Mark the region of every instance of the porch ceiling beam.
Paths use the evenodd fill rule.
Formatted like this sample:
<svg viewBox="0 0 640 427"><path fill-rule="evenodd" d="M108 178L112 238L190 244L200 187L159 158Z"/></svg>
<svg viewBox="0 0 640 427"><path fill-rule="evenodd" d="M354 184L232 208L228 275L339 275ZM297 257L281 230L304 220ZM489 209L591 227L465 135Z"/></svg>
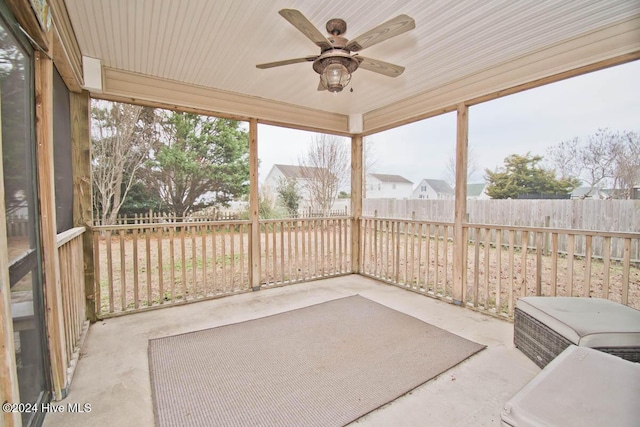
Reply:
<svg viewBox="0 0 640 427"><path fill-rule="evenodd" d="M80 93L84 84L83 80L82 61L81 51L74 32L66 7L63 0L48 0L51 11L53 26L53 57L54 63L60 75L70 91Z"/></svg>
<svg viewBox="0 0 640 427"><path fill-rule="evenodd" d="M459 80L376 110L364 113L364 135L368 135L456 110L460 102L471 105L594 71L634 60L640 58L640 15L633 18L566 41L471 75Z"/></svg>
<svg viewBox="0 0 640 427"><path fill-rule="evenodd" d="M255 118L262 123L322 132L346 136L349 132L347 115L327 112L260 98L222 91L210 88L167 80L155 77L103 67L103 93L91 95L97 98L177 110L194 112L222 117L228 117L246 121Z"/></svg>

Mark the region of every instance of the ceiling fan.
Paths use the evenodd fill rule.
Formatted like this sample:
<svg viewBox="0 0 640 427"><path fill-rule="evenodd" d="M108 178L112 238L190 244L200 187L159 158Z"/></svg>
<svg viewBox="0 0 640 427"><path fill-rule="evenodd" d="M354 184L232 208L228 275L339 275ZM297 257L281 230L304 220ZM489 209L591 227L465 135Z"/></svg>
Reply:
<svg viewBox="0 0 640 427"><path fill-rule="evenodd" d="M378 60L360 56L357 52L415 28L415 21L407 15L400 15L368 31L352 40L348 40L342 35L346 33L346 22L341 19L331 19L326 24L326 29L329 35L325 37L300 11L292 9L284 9L279 11L281 15L321 49L321 53L316 55L256 65L258 69L263 69L304 62L313 62L313 68L320 76L320 84L317 90L327 90L334 93L339 92L350 83L352 72L360 68L391 77L397 77L403 73L404 67Z"/></svg>

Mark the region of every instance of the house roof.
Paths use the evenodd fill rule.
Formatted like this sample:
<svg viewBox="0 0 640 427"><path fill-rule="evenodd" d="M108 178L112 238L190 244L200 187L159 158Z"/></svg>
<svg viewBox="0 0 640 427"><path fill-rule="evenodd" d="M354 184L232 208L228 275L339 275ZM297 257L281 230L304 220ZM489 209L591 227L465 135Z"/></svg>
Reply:
<svg viewBox="0 0 640 427"><path fill-rule="evenodd" d="M305 177L303 170L306 169L310 172L323 170L325 168L313 167L307 167L295 165L291 165L275 164L272 168L278 168L287 179L304 179Z"/></svg>
<svg viewBox="0 0 640 427"><path fill-rule="evenodd" d="M467 185L467 197L479 197L482 193L486 187L486 183L473 183Z"/></svg>
<svg viewBox="0 0 640 427"><path fill-rule="evenodd" d="M413 184L413 182L399 175L385 174L376 174L370 173L372 174L368 174L368 175L373 177L382 182L393 183L404 183Z"/></svg>
<svg viewBox="0 0 640 427"><path fill-rule="evenodd" d="M374 1L367 0L335 1L298 0L278 1L230 0L150 0L124 1L102 0L66 0L50 2L57 27L74 74L94 97L159 104L259 120L264 122L342 134L352 134L348 119L362 115L364 132L368 134L455 109L460 102L478 101L511 88L524 89L531 81L561 79L574 69L586 71L638 58L640 26L640 4L637 0L509 1L452 2L445 0ZM320 54L320 49L277 12L284 7L298 10L324 35L327 20L338 17L348 22L346 36L350 40L403 13L414 19L416 28L363 50L363 56L406 67L403 73L393 79L364 69L355 70L349 89L335 95L317 89L319 78L309 62L258 70L256 64ZM83 57L93 66L83 70Z"/></svg>
<svg viewBox="0 0 640 427"><path fill-rule="evenodd" d="M593 196L597 195L600 191L599 189L590 187L588 186L581 186L583 187L578 187L573 189L570 194L571 194L571 197L584 197L588 195Z"/></svg>
<svg viewBox="0 0 640 427"><path fill-rule="evenodd" d="M454 194L454 190L452 189L450 185L443 180L431 179L423 179L420 183L424 182L428 184L436 193L441 194Z"/></svg>

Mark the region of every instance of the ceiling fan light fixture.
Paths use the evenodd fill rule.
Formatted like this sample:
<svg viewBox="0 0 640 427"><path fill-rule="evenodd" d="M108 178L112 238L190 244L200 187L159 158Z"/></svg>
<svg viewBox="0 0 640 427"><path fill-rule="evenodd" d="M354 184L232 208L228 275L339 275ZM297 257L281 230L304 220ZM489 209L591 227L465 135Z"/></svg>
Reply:
<svg viewBox="0 0 640 427"><path fill-rule="evenodd" d="M322 84L329 92L336 93L342 91L349 83L351 79L351 75L346 67L340 63L335 62L327 66L321 74L320 77Z"/></svg>

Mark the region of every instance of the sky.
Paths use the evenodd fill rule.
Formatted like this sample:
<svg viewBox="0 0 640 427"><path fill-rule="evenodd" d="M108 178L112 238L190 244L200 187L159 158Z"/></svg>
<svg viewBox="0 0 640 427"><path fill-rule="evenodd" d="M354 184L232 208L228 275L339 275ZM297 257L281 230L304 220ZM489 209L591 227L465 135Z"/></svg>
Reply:
<svg viewBox="0 0 640 427"><path fill-rule="evenodd" d="M600 128L640 131L640 60L572 78L470 107L469 112L469 146L480 170L468 182L483 182L484 170L488 168L493 170L503 164L504 158L512 154L530 153L545 156L548 148L563 141L592 134ZM456 136L456 113L453 112L369 136L364 141L372 144L373 172L402 175L416 185L423 179L448 179L447 165L455 152ZM259 182L263 181L274 164L298 164L314 137L314 133L259 124ZM349 146L351 140L344 137L344 143Z"/></svg>

